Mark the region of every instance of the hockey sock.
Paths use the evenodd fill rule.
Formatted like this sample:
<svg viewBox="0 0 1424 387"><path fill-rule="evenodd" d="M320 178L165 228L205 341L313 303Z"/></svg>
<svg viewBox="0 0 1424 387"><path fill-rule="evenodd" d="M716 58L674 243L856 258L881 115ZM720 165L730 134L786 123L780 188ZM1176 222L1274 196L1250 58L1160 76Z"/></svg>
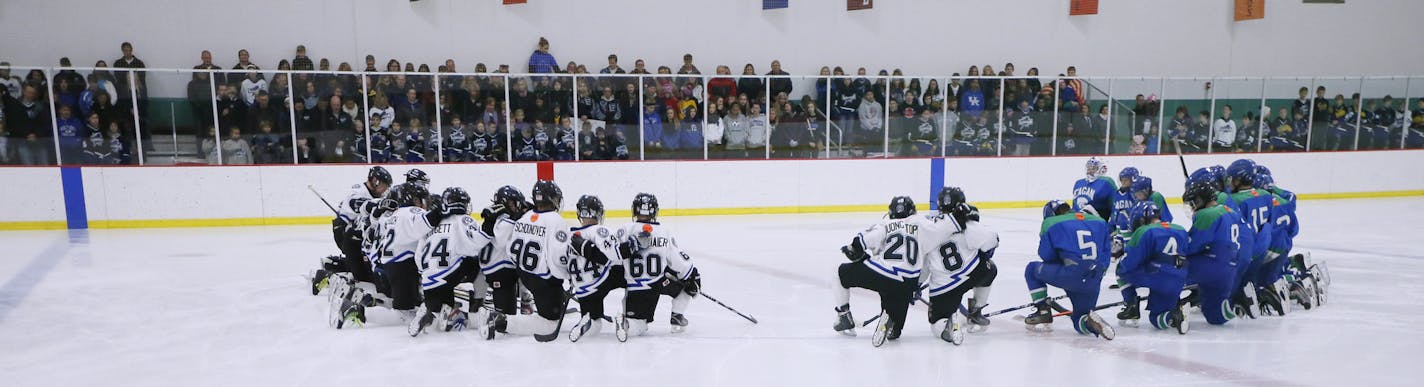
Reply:
<svg viewBox="0 0 1424 387"><path fill-rule="evenodd" d="M691 301L692 297L684 292L685 293L680 293L672 299L671 305L672 313L684 314Z"/></svg>
<svg viewBox="0 0 1424 387"><path fill-rule="evenodd" d="M1033 303L1037 304L1046 302L1047 298L1047 293L1046 288L1039 287L1041 288L1033 289L1030 291L1031 295L1031 299Z"/></svg>
<svg viewBox="0 0 1424 387"><path fill-rule="evenodd" d="M557 329L558 321L545 319L536 315L516 315L507 317L507 324L506 333L513 335L521 335L548 334L553 333Z"/></svg>
<svg viewBox="0 0 1424 387"><path fill-rule="evenodd" d="M978 307L982 307L987 306L991 288L988 286L983 286L974 288L974 295L971 299L971 308Z"/></svg>
<svg viewBox="0 0 1424 387"><path fill-rule="evenodd" d="M842 286L838 280L833 285L834 305L847 305L849 302L850 294L849 289Z"/></svg>

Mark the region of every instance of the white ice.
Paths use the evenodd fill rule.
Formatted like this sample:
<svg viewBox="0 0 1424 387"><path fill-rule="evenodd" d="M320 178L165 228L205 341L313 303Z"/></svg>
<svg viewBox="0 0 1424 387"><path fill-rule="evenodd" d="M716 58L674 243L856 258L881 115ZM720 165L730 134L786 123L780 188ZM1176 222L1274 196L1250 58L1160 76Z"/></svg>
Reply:
<svg viewBox="0 0 1424 387"><path fill-rule="evenodd" d="M20 232L1 232L0 295L0 386L164 385L421 385L821 386L938 385L1138 385L1225 384L1252 385L1412 385L1420 380L1424 289L1423 198L1301 202L1299 249L1328 262L1333 276L1330 303L1314 310L1212 326L1195 314L1190 335L1121 326L1112 342L1075 334L1066 318L1057 319L1053 333L1031 333L1007 314L995 318L987 333L970 334L963 346L953 346L930 335L923 305L913 306L903 339L880 348L870 346L868 327L853 339L833 333L832 298L828 286L842 258L837 249L857 230L880 218L879 214L671 217L663 219L701 267L706 292L762 321L756 326L706 300L693 300L687 333L670 334L665 298L650 336L617 343L610 330L579 342L538 343L526 336L485 341L470 331L409 337L392 311L372 309L370 324L361 329L333 330L326 323L326 297L311 297L301 275L314 267L318 257L335 251L325 226ZM1000 231L1003 243L996 257L1000 270L989 310L1028 302L1021 270L1035 252L1039 209L985 211L983 223ZM851 299L857 319L875 314L877 298L857 290ZM1118 301L1118 292L1105 289L1099 303ZM619 310L617 292L607 300L611 312Z"/></svg>

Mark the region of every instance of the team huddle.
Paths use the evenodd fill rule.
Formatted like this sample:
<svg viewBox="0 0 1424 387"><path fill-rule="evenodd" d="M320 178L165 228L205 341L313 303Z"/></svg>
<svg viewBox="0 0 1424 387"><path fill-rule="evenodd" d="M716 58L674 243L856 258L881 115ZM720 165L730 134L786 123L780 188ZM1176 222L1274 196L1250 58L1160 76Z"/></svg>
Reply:
<svg viewBox="0 0 1424 387"><path fill-rule="evenodd" d="M1143 298L1152 327L1187 334L1189 313L1199 310L1209 324L1220 325L1240 316L1287 315L1293 302L1307 309L1324 302L1330 278L1324 265L1310 263L1308 254L1290 254L1299 229L1294 194L1275 185L1269 169L1246 159L1198 170L1187 178L1183 200L1190 212L1191 228L1175 225L1163 195L1153 190L1152 180L1133 167L1123 168L1116 181L1106 177L1107 165L1094 157L1085 166L1087 176L1075 183L1072 202L1050 201L1043 208L1037 258L1026 266L1024 277L1032 303L987 313L983 312L998 271L993 259L1000 236L980 222L980 214L959 187L944 187L935 200L937 211L920 214L909 196L892 198L885 219L856 234L841 251L851 262L840 264L834 287L837 332L854 337L857 327L878 321L871 343L878 347L901 336L910 304L925 302L932 335L959 346L967 333L984 331L994 315L1031 308L1033 312L1021 318L1030 330L1047 330L1056 316L1068 315L1076 332L1113 340L1116 329L1094 311L1121 306L1117 317L1123 326L1138 326ZM642 192L632 200L633 222L615 228L604 224L604 205L598 197L584 194L576 203L576 224L570 224L559 214L564 194L553 181L536 181L528 198L512 185L499 188L477 219L471 215L471 195L454 186L432 196L429 176L412 168L399 185L385 168L376 165L334 210L333 237L342 255L328 256L310 278L313 296L329 289L330 324L337 328L365 325L369 307L394 310L414 337L430 329L458 331L470 326L488 340L503 335L531 336L542 342L557 340L567 314L579 315L567 334L571 342L600 333L604 322L613 323L617 340L647 334L661 296L671 297L670 326L674 334L687 329L687 304L701 293L700 271L658 220L658 198ZM859 325L850 313L850 288L869 289L880 296L880 315ZM1102 280L1113 269L1123 301L1098 306ZM605 298L615 290L623 290L622 310L616 317L605 314ZM1066 295L1049 298L1049 287L1060 288ZM757 320L727 307L755 324Z"/></svg>
<svg viewBox="0 0 1424 387"><path fill-rule="evenodd" d="M1048 330L1055 316L1069 315L1076 331L1110 340L1117 334L1110 323L1093 311L1122 306L1117 316L1124 326L1136 326L1141 318L1141 289L1146 291L1148 319L1154 328L1189 332L1188 313L1199 309L1209 324L1220 325L1240 316L1286 315L1293 302L1307 309L1325 302L1330 277L1324 265L1310 262L1308 254L1290 254L1299 229L1295 194L1276 186L1270 170L1247 159L1237 160L1227 167L1202 168L1188 176L1183 201L1191 212L1191 229L1176 225L1162 195L1152 189L1152 180L1133 167L1123 168L1118 183L1105 176L1107 165L1094 157L1086 165L1087 176L1075 184L1072 203L1052 200L1044 206L1038 249L1039 260L1028 264L1023 275L1033 302L988 314L983 311L997 270L992 259L999 242L997 234L980 224L978 209L966 203L962 189L944 188L937 197L938 212L919 216L910 197L895 197L890 204L887 219L857 234L841 251L851 262L840 265L834 292L837 298L835 331L853 336L857 325L850 312L849 288L863 288L879 293L882 311L871 343L877 347L900 336L908 308L915 300L928 303L931 334L956 345L963 343L965 331L980 332L990 324L988 317L1019 309L1034 308L1023 320L1030 330ZM1103 279L1114 266L1123 302L1097 305ZM1049 298L1048 287L1060 288L1067 295ZM975 292L966 306L960 302L969 289ZM1063 297L1069 299L1071 309L1056 302Z"/></svg>
<svg viewBox="0 0 1424 387"><path fill-rule="evenodd" d="M702 279L691 259L657 220L659 207L656 196L638 193L631 206L635 221L615 228L604 225L604 205L598 197L584 194L576 203L577 224L568 224L559 212L564 194L553 181L536 181L527 201L521 191L509 185L498 189L478 221L470 215L470 194L460 187L449 187L439 195L430 195L428 175L415 168L406 174L406 183L392 185L391 173L379 166L371 167L366 182L353 186L351 195L338 205L332 231L341 255L327 257L311 277L313 296L329 288L330 323L337 328L365 325L367 308L380 307L392 310L405 322L411 337L431 329L456 332L469 326L488 339L503 335L532 336L540 342L557 340L571 299L578 302L579 318L568 332L571 342L600 332L604 321L613 323L618 341L648 333L660 296L672 297L672 332L682 332L690 323L684 314L691 299L699 295ZM625 289L622 314L612 318L604 313L605 296L617 289Z"/></svg>

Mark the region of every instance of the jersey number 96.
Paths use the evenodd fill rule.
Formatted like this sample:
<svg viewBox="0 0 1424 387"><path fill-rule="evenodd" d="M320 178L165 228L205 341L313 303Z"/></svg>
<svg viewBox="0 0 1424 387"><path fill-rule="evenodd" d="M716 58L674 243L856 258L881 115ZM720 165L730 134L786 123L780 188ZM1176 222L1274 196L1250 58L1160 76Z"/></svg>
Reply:
<svg viewBox="0 0 1424 387"><path fill-rule="evenodd" d="M511 243L510 252L511 256L516 260L524 271L533 272L538 268L539 255L541 251L541 247L537 241L530 241L526 242L521 239L516 239Z"/></svg>

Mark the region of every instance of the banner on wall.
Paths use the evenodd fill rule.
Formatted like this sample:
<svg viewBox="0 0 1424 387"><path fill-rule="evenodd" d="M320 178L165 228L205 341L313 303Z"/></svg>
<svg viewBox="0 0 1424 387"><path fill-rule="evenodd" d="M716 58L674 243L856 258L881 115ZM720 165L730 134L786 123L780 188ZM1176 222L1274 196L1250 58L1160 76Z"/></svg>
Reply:
<svg viewBox="0 0 1424 387"><path fill-rule="evenodd" d="M1070 4L1070 8L1069 12L1070 16L1087 15L1094 15L1098 14L1098 0L1072 0Z"/></svg>
<svg viewBox="0 0 1424 387"><path fill-rule="evenodd" d="M1264 18L1265 9L1264 4L1265 0L1236 0L1235 5L1234 20L1238 21L1262 19Z"/></svg>
<svg viewBox="0 0 1424 387"><path fill-rule="evenodd" d="M847 9L848 11L873 9L873 0L847 0Z"/></svg>
<svg viewBox="0 0 1424 387"><path fill-rule="evenodd" d="M514 4L523 4L527 3L527 0L503 0L503 4L507 5Z"/></svg>
<svg viewBox="0 0 1424 387"><path fill-rule="evenodd" d="M781 9L788 8L789 4L789 0L763 0L763 10L774 9Z"/></svg>

